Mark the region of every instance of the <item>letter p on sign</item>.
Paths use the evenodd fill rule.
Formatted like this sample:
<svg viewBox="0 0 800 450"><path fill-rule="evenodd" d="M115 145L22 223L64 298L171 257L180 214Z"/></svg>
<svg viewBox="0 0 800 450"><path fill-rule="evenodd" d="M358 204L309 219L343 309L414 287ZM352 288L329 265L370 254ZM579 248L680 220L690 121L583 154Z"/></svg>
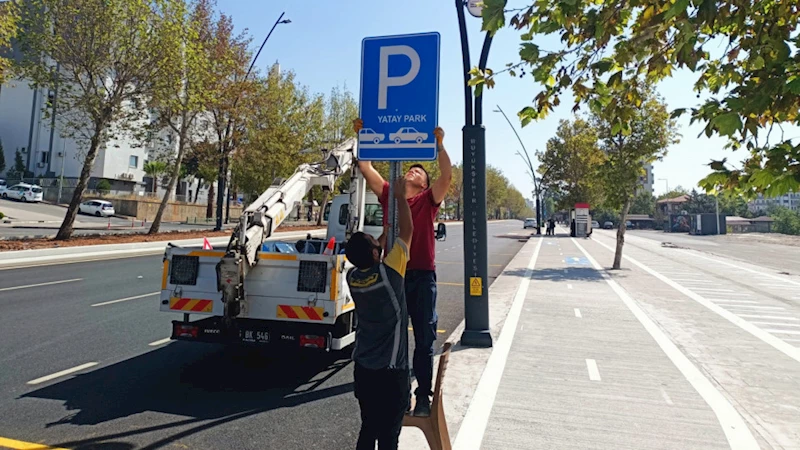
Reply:
<svg viewBox="0 0 800 450"><path fill-rule="evenodd" d="M380 50L379 81L378 84L378 109L386 109L388 88L407 85L414 80L419 72L420 66L420 61L419 54L412 48L406 45L382 46ZM409 58L411 63L409 70L405 75L394 77L389 77L389 57L395 55L403 55Z"/></svg>

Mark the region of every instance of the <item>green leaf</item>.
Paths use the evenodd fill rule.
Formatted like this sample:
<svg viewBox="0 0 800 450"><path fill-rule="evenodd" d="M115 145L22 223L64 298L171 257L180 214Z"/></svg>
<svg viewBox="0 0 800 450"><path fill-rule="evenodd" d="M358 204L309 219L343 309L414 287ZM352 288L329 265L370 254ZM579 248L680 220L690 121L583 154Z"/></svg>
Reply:
<svg viewBox="0 0 800 450"><path fill-rule="evenodd" d="M482 94L483 88L483 84L476 85L474 93L475 97L480 97Z"/></svg>
<svg viewBox="0 0 800 450"><path fill-rule="evenodd" d="M548 87L552 87L554 86L556 82L555 78L552 75L548 77L548 79L546 80L546 84Z"/></svg>
<svg viewBox="0 0 800 450"><path fill-rule="evenodd" d="M483 0L484 7L482 13L482 17L483 21L482 26L482 31L488 31L492 36L505 25L505 16L504 12L505 4L505 0Z"/></svg>
<svg viewBox="0 0 800 450"><path fill-rule="evenodd" d="M686 112L686 108L679 108L674 110L673 110L670 115L670 118L673 119L679 118L681 116Z"/></svg>
<svg viewBox="0 0 800 450"><path fill-rule="evenodd" d="M764 68L765 64L764 58L760 56L758 56L753 60L752 65L752 69L755 70L759 70Z"/></svg>
<svg viewBox="0 0 800 450"><path fill-rule="evenodd" d="M724 136L731 136L742 127L742 123L738 114L733 112L729 112L717 116L712 120L712 124L716 127L719 133Z"/></svg>
<svg viewBox="0 0 800 450"><path fill-rule="evenodd" d="M539 56L539 49L538 45L531 43L522 43L519 53L521 59L528 62L532 63L537 61Z"/></svg>
<svg viewBox="0 0 800 450"><path fill-rule="evenodd" d="M724 171L725 169L725 160L721 160L723 161L712 161L709 165L712 170L719 171Z"/></svg>
<svg viewBox="0 0 800 450"><path fill-rule="evenodd" d="M679 14L685 11L689 5L690 0L676 0L670 9L666 12L663 20L667 21L673 18Z"/></svg>
<svg viewBox="0 0 800 450"><path fill-rule="evenodd" d="M786 85L789 90L792 94L799 95L800 95L800 77L797 77L792 80Z"/></svg>
<svg viewBox="0 0 800 450"><path fill-rule="evenodd" d="M604 58L604 59L593 64L593 69L597 70L598 74L602 74L610 70L613 65L614 64L612 60L607 58Z"/></svg>
<svg viewBox="0 0 800 450"><path fill-rule="evenodd" d="M620 133L622 128L621 124L619 121L615 121L611 129L611 133L612 135L616 135Z"/></svg>
<svg viewBox="0 0 800 450"><path fill-rule="evenodd" d="M622 80L622 71L620 70L612 75L609 79L608 85L612 87L616 87L617 85L621 84Z"/></svg>

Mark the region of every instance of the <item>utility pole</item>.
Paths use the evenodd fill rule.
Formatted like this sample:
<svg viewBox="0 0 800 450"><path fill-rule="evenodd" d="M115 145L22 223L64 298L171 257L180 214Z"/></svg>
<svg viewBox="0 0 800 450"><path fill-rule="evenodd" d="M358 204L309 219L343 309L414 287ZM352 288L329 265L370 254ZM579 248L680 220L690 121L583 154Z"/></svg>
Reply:
<svg viewBox="0 0 800 450"><path fill-rule="evenodd" d="M486 195L486 163L485 128L482 123L483 115L482 96L473 97L472 87L469 85L471 68L469 46L464 10L466 6L473 17L481 17L482 3L455 0L460 33L464 83L465 124L463 131L464 186L463 191L465 208L464 225L464 265L465 327L461 340L462 345L478 347L492 347L489 320L488 278L488 241ZM485 70L493 36L488 31L485 36L478 66L480 70Z"/></svg>

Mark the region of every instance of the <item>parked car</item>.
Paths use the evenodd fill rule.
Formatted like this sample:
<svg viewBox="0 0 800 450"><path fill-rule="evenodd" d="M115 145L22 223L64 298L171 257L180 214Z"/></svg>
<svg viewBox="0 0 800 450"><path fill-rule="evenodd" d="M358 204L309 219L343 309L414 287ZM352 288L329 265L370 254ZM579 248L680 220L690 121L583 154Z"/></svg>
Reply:
<svg viewBox="0 0 800 450"><path fill-rule="evenodd" d="M113 205L111 202L103 200L89 200L79 204L79 213L93 215L100 217L106 217L113 216L115 212Z"/></svg>
<svg viewBox="0 0 800 450"><path fill-rule="evenodd" d="M372 128L364 128L359 131L359 142L373 142L374 144L378 144L385 139L385 134L375 132Z"/></svg>
<svg viewBox="0 0 800 450"><path fill-rule="evenodd" d="M613 222L609 221L605 221L603 225L603 229L613 229L614 227Z"/></svg>
<svg viewBox="0 0 800 450"><path fill-rule="evenodd" d="M426 140L428 137L428 133L423 133L418 131L412 127L403 127L395 133L390 133L388 138L396 144L399 144L403 141L414 141L419 144Z"/></svg>
<svg viewBox="0 0 800 450"><path fill-rule="evenodd" d="M12 199L24 202L41 202L43 199L43 191L41 187L37 185L32 185L24 183L20 183L6 189L2 194L2 198Z"/></svg>
<svg viewBox="0 0 800 450"><path fill-rule="evenodd" d="M2 196L5 192L7 189L7 184L6 180L2 179L0 179L0 196Z"/></svg>
<svg viewBox="0 0 800 450"><path fill-rule="evenodd" d="M635 227L631 221L626 221L625 224L626 228L629 229L634 229Z"/></svg>
<svg viewBox="0 0 800 450"><path fill-rule="evenodd" d="M537 222L535 218L525 218L523 227L524 229L531 228L536 228Z"/></svg>
<svg viewBox="0 0 800 450"><path fill-rule="evenodd" d="M596 228L600 228L600 225L598 221L593 221L591 222L592 226L592 229Z"/></svg>

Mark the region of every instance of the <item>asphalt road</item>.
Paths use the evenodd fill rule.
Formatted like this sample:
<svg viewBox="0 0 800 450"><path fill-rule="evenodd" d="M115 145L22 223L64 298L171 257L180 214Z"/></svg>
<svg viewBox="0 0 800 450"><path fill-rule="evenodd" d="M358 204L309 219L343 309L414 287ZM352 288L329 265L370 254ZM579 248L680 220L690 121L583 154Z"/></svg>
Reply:
<svg viewBox="0 0 800 450"><path fill-rule="evenodd" d="M352 367L349 361L314 353L288 355L179 342L164 343L175 315L158 312L157 294L162 266L160 255L96 262L78 263L17 270L0 270L0 368L0 436L61 447L84 449L180 448L203 449L341 449L354 447L360 422L356 400L352 394ZM462 226L451 225L446 241L437 243L440 345L463 318ZM523 245L518 239L525 234L519 221L489 223L490 283ZM47 378L59 372L81 366L85 368L72 374ZM125 299L131 299L99 306L91 305Z"/></svg>

